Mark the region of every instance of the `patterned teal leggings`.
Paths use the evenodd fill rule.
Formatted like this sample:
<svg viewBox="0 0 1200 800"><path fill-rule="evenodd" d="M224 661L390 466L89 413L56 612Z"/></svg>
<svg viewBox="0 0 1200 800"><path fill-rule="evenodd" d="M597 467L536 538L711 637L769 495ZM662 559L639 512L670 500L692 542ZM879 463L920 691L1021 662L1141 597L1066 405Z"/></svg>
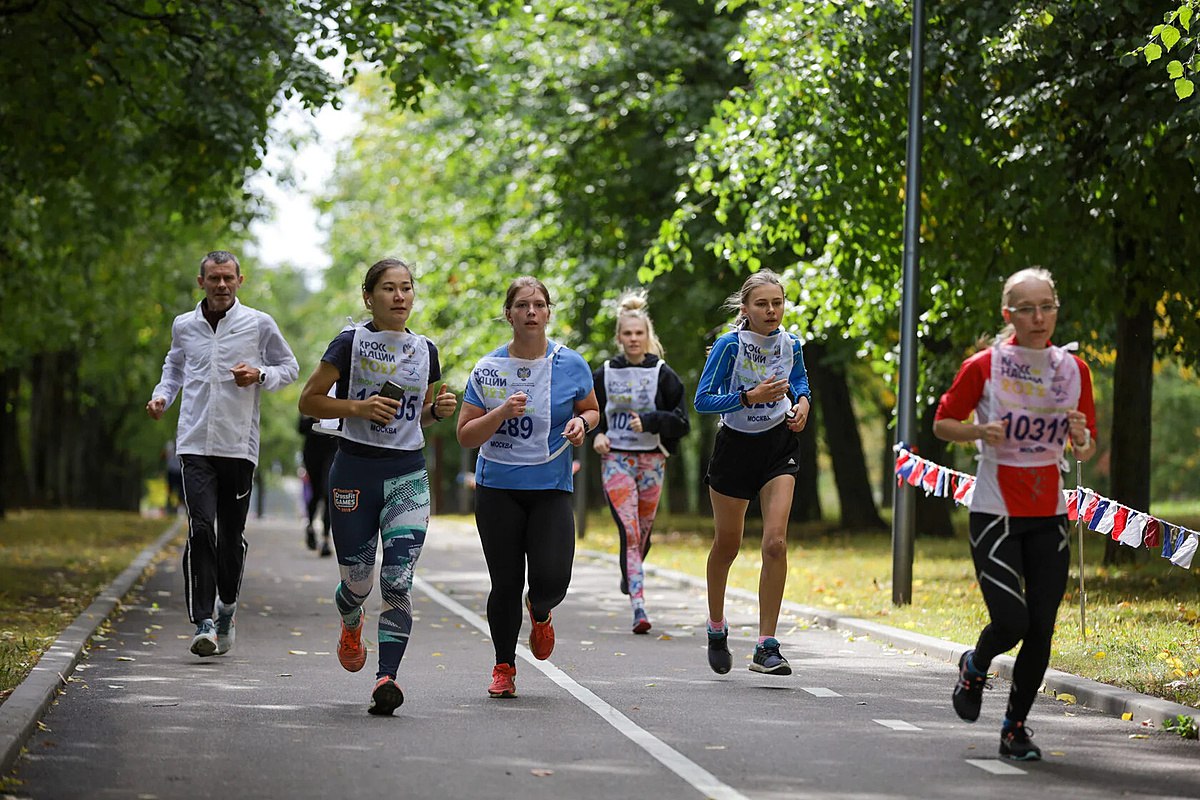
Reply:
<svg viewBox="0 0 1200 800"><path fill-rule="evenodd" d="M414 569L426 537L430 511L430 492L427 471L423 469L396 476L390 459L367 459L338 452L330 471L330 507L332 511L332 535L341 577L334 596L338 611L348 624L356 624L361 614L360 609L372 591L377 542L382 539L383 549L379 579L382 599L382 610L378 622L379 661L377 677L388 675L394 678L407 645L412 626L411 591Z"/></svg>

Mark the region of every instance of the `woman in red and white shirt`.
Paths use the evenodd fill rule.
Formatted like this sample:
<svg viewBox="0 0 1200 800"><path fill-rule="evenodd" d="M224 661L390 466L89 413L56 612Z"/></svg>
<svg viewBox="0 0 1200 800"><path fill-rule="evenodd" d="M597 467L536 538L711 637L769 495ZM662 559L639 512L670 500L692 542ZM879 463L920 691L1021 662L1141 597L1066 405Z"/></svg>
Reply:
<svg viewBox="0 0 1200 800"><path fill-rule="evenodd" d="M980 587L991 619L981 633L975 648L963 654L952 702L960 718L973 722L978 718L988 669L993 658L1021 642L1001 734L1000 755L1017 760L1037 760L1041 755L1024 724L1048 665L1056 613L1065 590L1070 554L1060 463L1069 440L1076 460L1087 460L1095 454L1096 422L1090 370L1079 357L1051 343L1060 304L1050 272L1032 267L1011 275L1004 285L1001 313L1007 325L991 346L967 359L939 403L933 430L940 439L953 442L975 441L981 452L976 484L970 503L970 545Z"/></svg>

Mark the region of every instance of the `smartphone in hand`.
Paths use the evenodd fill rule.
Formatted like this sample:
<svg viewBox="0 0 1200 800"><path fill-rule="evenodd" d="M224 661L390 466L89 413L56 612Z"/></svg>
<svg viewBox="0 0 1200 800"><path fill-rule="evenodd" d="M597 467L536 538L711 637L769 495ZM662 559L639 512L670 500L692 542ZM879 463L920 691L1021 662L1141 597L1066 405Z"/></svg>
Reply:
<svg viewBox="0 0 1200 800"><path fill-rule="evenodd" d="M398 384L389 380L384 383L379 392L381 396L402 402L405 396L405 390Z"/></svg>

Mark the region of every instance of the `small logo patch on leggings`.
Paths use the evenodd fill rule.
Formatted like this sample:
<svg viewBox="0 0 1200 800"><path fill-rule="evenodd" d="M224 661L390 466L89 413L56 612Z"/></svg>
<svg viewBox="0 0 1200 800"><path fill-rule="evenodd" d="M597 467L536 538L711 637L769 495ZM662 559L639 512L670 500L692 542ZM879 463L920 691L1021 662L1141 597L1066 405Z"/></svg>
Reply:
<svg viewBox="0 0 1200 800"><path fill-rule="evenodd" d="M354 489L344 489L332 488L333 505L336 510L344 512L351 512L357 510L360 490Z"/></svg>

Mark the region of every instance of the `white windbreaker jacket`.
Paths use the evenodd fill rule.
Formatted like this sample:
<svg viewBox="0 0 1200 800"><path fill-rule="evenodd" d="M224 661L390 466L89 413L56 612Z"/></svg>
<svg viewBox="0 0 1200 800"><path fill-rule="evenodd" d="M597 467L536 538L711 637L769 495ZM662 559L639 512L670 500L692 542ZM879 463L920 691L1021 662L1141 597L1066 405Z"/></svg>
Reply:
<svg viewBox="0 0 1200 800"><path fill-rule="evenodd" d="M161 379L153 391L152 398L163 397L169 407L181 389L183 393L177 432L177 454L245 458L257 465L259 448L259 398L261 389L274 390L296 381L299 370L298 363L275 322L268 314L246 306L236 300L219 323L215 332L205 319L199 303L193 311L176 316L172 328L172 343L164 363ZM239 361L259 368L265 376L263 384L238 388L231 370Z"/></svg>

